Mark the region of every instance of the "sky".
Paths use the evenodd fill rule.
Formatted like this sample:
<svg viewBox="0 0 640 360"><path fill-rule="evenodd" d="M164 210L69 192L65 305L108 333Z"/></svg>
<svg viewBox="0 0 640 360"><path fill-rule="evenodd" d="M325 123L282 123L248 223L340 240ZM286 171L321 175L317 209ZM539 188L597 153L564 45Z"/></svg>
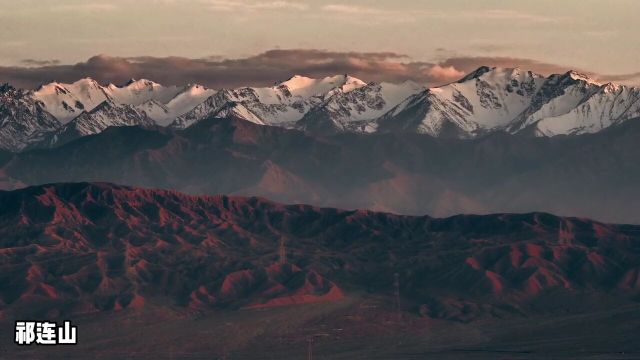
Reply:
<svg viewBox="0 0 640 360"><path fill-rule="evenodd" d="M20 86L31 86L49 80L68 81L78 76L91 76L102 81L124 81L124 76L156 75L166 82L194 81L211 86L226 86L240 82L269 83L295 70L319 77L332 71L353 73L368 77L365 81L412 79L432 85L450 81L480 65L516 66L545 73L575 69L605 80L634 84L640 83L640 23L636 18L640 11L640 0L449 0L445 1L425 0L261 0L0 0L0 82L8 81Z"/></svg>

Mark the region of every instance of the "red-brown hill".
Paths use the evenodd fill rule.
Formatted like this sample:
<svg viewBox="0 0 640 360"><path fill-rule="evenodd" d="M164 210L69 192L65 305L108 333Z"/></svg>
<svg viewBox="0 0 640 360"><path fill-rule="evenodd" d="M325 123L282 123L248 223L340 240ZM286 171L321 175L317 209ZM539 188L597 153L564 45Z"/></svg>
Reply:
<svg viewBox="0 0 640 360"><path fill-rule="evenodd" d="M191 196L172 191L141 189L102 183L71 183L40 186L0 193L0 309L2 317L75 314L145 305L151 299L168 299L170 304L196 309L213 307L231 309L336 300L351 291L366 291L387 295L392 294L394 273L399 273L403 303L407 310L428 317L467 320L479 314L534 311L533 304L547 304L555 308L572 307L569 298L604 295L632 299L640 292L640 226L610 225L580 218L563 218L544 213L459 216L442 219L393 215L361 210L349 211L300 205L281 205L263 199L221 196ZM278 265L278 251L281 238L286 243L286 264Z"/></svg>

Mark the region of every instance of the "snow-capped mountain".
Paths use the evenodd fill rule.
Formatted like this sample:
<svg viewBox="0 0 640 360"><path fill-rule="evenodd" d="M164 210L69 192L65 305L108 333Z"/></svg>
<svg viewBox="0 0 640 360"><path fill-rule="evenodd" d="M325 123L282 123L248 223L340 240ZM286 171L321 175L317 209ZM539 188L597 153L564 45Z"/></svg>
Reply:
<svg viewBox="0 0 640 360"><path fill-rule="evenodd" d="M237 94L230 90L221 90L209 97L189 111L172 122L170 126L174 128L183 129L190 126L199 121L209 116L217 116L219 117L233 115L238 118L250 121L258 124L265 125L263 121L244 106L236 102Z"/></svg>
<svg viewBox="0 0 640 360"><path fill-rule="evenodd" d="M84 112L66 124L55 130L50 132L40 141L32 146L34 148L45 148L62 145L77 138L102 132L107 128L113 126L135 126L150 127L155 125L155 122L142 111L131 105L123 104L117 104L110 100L106 100L88 112Z"/></svg>
<svg viewBox="0 0 640 360"><path fill-rule="evenodd" d="M517 132L532 125L543 119L548 118L556 117L567 113L574 109L596 92L602 85L585 76L574 71L570 71L564 74L558 74L549 76L542 86L532 99L530 106L515 119L511 123L507 130L511 132Z"/></svg>
<svg viewBox="0 0 640 360"><path fill-rule="evenodd" d="M575 134L594 133L629 119L640 117L640 89L622 86L609 83L599 87L588 95L574 108L557 116L543 117L531 126L537 136L553 136L563 134Z"/></svg>
<svg viewBox="0 0 640 360"><path fill-rule="evenodd" d="M531 72L518 69L491 69L487 67L482 67L457 82L423 92L410 97L379 119L380 130L394 130L413 131L438 136L446 134L461 137L471 137L508 126L514 118L530 107L532 99L545 82L545 78Z"/></svg>
<svg viewBox="0 0 640 360"><path fill-rule="evenodd" d="M161 125L166 125L177 117L190 110L216 91L197 85L188 85L183 87L173 86L163 86L152 81L143 79L139 80L132 79L123 86L117 86L113 84L102 86L92 79L86 77L71 84L66 84L55 82L41 86L40 88L33 92L32 97L42 104L43 108L55 116L61 123L65 124L84 112L89 112L105 101L121 105L130 105L138 108Z"/></svg>
<svg viewBox="0 0 640 360"><path fill-rule="evenodd" d="M427 89L411 81L399 84L387 83L371 83L348 92L337 89L321 104L305 114L303 118L297 123L297 128L305 130L325 130L375 132L377 128L376 123L371 121L380 117L400 102L415 94Z"/></svg>
<svg viewBox="0 0 640 360"><path fill-rule="evenodd" d="M183 129L208 117L231 117L259 124L294 128L312 132L413 132L448 137L471 138L495 131L539 136L572 135L596 132L640 115L640 88L600 83L574 71L547 77L519 69L481 67L457 81L440 87L428 88L412 82L397 83L367 83L346 74L315 79L298 75L272 86L214 90L193 84L182 86L164 86L149 80L132 80L121 86L110 84L104 87L88 77L69 84L53 82L33 91L3 88L3 115L1 148L17 151L27 148L58 145L77 137L99 132L110 126L157 125Z"/></svg>
<svg viewBox="0 0 640 360"><path fill-rule="evenodd" d="M42 108L41 104L23 92L5 84L0 86L0 149L15 151L20 151L32 143L39 141L46 133L54 130L61 125L54 116Z"/></svg>
<svg viewBox="0 0 640 360"><path fill-rule="evenodd" d="M184 88L171 99L164 103L159 102L156 100L150 100L138 106L138 108L146 112L150 118L154 119L158 125L167 126L178 117L190 111L203 102L209 97L216 93L216 91L196 84L191 84Z"/></svg>
<svg viewBox="0 0 640 360"><path fill-rule="evenodd" d="M457 82L425 91L408 98L375 121L379 131L406 131L430 134L434 136L448 136L468 138L499 130L515 133L528 133L536 136L573 135L596 132L625 120L640 116L640 89L612 84L602 84L574 71L545 77L518 69L509 69L481 67Z"/></svg>
<svg viewBox="0 0 640 360"><path fill-rule="evenodd" d="M105 89L94 80L86 77L71 84L66 84L55 82L40 86L32 95L33 99L39 102L44 109L56 117L61 123L65 124L85 111L90 111L98 105L108 99Z"/></svg>
<svg viewBox="0 0 640 360"><path fill-rule="evenodd" d="M528 133L538 136L550 136L562 134L578 134L594 132L640 115L639 89L609 84L604 85L574 71L547 77L519 69L481 67L456 82L430 89L411 82L401 84L377 83L366 84L360 80L346 76L315 79L296 76L285 82L266 88L243 88L232 90L221 90L173 122L172 128L185 128L208 116L234 117L260 124L295 128L315 132L351 131L356 132L386 132L395 131L425 133L435 136L471 138L495 131L506 131L510 133Z"/></svg>
<svg viewBox="0 0 640 360"><path fill-rule="evenodd" d="M121 87L110 84L105 89L106 94L115 102L119 104L138 105L154 100L160 103L166 103L173 99L178 94L184 90L184 88L176 86L170 86L166 87L152 81L144 79L136 80L131 78L125 85Z"/></svg>
<svg viewBox="0 0 640 360"><path fill-rule="evenodd" d="M310 78L296 75L288 80L270 87L256 88L246 87L233 90L221 90L187 113L177 118L170 126L177 128L185 128L202 119L209 116L227 116L232 115L259 124L292 127L310 110L323 102L325 98L331 97L334 93L348 93L366 85L363 81L347 75L341 75L317 79Z"/></svg>
<svg viewBox="0 0 640 360"><path fill-rule="evenodd" d="M406 99L379 118L371 122L370 127L375 127L376 131L383 132L409 132L426 133L435 136L458 137L471 137L467 134L478 130L478 124L468 123L465 118L470 116L471 107L465 98L460 95L461 104L456 102L452 103L440 98L432 89L427 89ZM469 130L465 132L464 128Z"/></svg>

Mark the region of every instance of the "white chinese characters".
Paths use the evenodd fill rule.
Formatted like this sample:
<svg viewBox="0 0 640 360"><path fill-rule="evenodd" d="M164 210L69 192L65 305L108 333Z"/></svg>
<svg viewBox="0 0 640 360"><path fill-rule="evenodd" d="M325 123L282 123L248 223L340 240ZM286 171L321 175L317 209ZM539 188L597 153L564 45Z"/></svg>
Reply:
<svg viewBox="0 0 640 360"><path fill-rule="evenodd" d="M55 322L43 321L45 322L27 321L16 321L15 326L15 343L19 345L28 345L35 344L42 345L77 344L77 327L71 325L70 321L64 321L63 326L58 326Z"/></svg>

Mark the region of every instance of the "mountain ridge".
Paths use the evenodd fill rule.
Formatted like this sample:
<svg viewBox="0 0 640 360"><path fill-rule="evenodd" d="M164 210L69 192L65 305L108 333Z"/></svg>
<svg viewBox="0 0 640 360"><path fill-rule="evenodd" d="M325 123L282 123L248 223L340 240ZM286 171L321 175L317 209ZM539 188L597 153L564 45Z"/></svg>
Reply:
<svg viewBox="0 0 640 360"><path fill-rule="evenodd" d="M298 75L269 87L248 87L214 90L197 85L173 86L166 87L149 80L135 80L121 86L110 85L102 86L88 77L70 84L52 83L43 85L35 91L19 90L22 98L29 99L43 116L54 118L62 125L38 129L38 133L53 132L70 121L87 113L106 100L122 108L132 107L138 114L138 121L110 121L113 126L133 125L147 118L162 126L184 128L210 116L224 117L232 116L256 123L322 133L347 132L415 132L447 137L472 138L496 131L504 131L539 136L576 135L598 132L609 126L640 116L640 89L614 84L602 84L574 71L544 76L517 68L492 68L484 66L449 84L431 88L409 82L399 84L383 83L367 83L345 74L314 79ZM42 137L28 133L15 133L18 139L1 141L0 147L19 152L25 148L54 146L51 141L41 143ZM101 131L104 127L95 129L92 133Z"/></svg>
<svg viewBox="0 0 640 360"><path fill-rule="evenodd" d="M58 183L0 193L0 245L4 251L0 264L12 268L0 276L0 316L70 315L144 307L148 301L164 296L172 306L196 310L254 308L339 300L346 292L368 289L369 293L388 294L396 271L403 279L404 310L415 316L469 322L481 316L526 315L541 311L530 304L560 294L598 298L598 294L629 300L640 292L640 254L637 246L639 226L611 225L578 218L565 218L543 213L479 215L461 215L445 218L401 216L362 210L343 210L302 205L285 205L254 197L212 196L192 196L173 191L136 188L105 183ZM278 257L279 242L286 240L286 262Z"/></svg>
<svg viewBox="0 0 640 360"><path fill-rule="evenodd" d="M459 213L479 213L545 211L563 215L582 216L613 222L640 223L638 202L629 200L640 198L637 139L640 134L640 122L632 121L613 126L595 134L541 138L497 132L477 139L442 138L423 134L399 133L360 134L347 132L330 135L319 135L279 127L258 125L241 119L224 119L208 118L182 131L160 127L110 127L100 134L82 137L59 147L8 155L5 163L0 168L0 185L7 189L52 182L105 181L134 186L173 189L195 194L219 193L263 196L285 203L299 202L339 208L365 208L402 214L444 216Z"/></svg>

